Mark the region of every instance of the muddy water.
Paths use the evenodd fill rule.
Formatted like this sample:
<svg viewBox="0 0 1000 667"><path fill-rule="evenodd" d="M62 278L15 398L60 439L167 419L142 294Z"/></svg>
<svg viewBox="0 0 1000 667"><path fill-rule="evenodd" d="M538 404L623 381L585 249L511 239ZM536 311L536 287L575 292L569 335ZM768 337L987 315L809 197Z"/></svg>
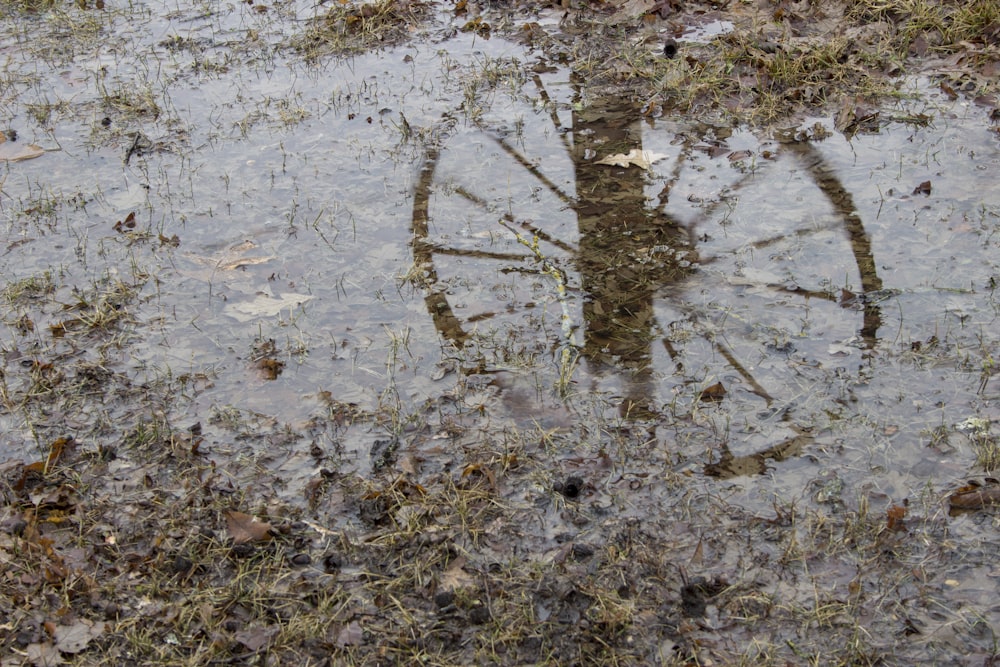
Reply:
<svg viewBox="0 0 1000 667"><path fill-rule="evenodd" d="M622 475L695 474L749 507L768 507L774 497L851 503L863 488L892 503L944 488L977 470L968 419L994 421L998 197L991 189L1000 147L981 109L936 98L929 86L923 104L883 111L877 131L846 137L822 117L783 131L753 132L677 118L640 116L636 106L595 96L571 70L511 42L459 32L447 14L430 18L407 44L345 58L307 62L287 45L310 10L258 12L246 5L195 15L150 2L135 10L22 15L6 24L3 109L18 142L45 147L44 156L5 165L3 281L10 285L49 274L52 293L12 304L1 333L9 391L27 391L31 363L86 363L122 374L130 390L106 405L4 411L0 458L19 459L56 420L114 440L114 420L133 414L127 394L157 383L177 383L168 418L178 427L201 422L219 459L244 450L226 420L297 433L346 406L382 417L320 443L339 446L341 464L367 474L373 441L401 433L418 450L446 428L448 410L489 415L485 431L557 429L580 436L577 457L603 450L612 432L647 432L642 455L622 462ZM101 334L54 337L51 330L79 298L98 303L122 283L135 292L114 307L130 316ZM655 506L664 489L651 484L633 500L639 514ZM305 474L309 465L292 456L289 474Z"/></svg>

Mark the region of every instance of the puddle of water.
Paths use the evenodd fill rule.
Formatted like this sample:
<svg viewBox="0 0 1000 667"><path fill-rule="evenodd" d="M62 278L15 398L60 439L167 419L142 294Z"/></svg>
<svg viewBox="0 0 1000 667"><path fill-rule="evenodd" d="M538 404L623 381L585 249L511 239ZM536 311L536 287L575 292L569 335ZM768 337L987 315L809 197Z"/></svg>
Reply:
<svg viewBox="0 0 1000 667"><path fill-rule="evenodd" d="M127 353L135 367L214 378L191 403L193 412L221 406L281 414L290 423L307 423L317 403L297 399L331 389L339 401L374 406L390 382L408 403L434 395L463 368L527 373L543 387L533 410L520 401L507 417L524 427L560 403L551 392L560 368L572 372L571 393L616 396L635 416L693 413L736 453L769 452L777 431L810 426L829 446L854 440L859 424L892 433L857 450L857 457L887 457L888 444L907 464L882 464L889 469L926 468L926 431L983 412L980 383L990 363L996 205L982 185L997 161L997 143L975 109L955 104L925 129L893 124L876 135L792 143L672 120L642 123L625 108L580 107L585 94L562 69L524 78L518 46L458 33L439 45L410 45L312 69L273 50L264 61L206 70L205 59L256 26L245 13L224 12L181 27L154 7L143 24L109 22L105 30L138 43L157 41L152 60L121 55L37 64L32 76L88 114L56 114L50 136L26 112L46 98L26 87L12 117L24 137L63 151L9 166L8 247L3 263L4 279L15 282L55 268L71 286L124 275L129 259L155 270L155 291L144 281L140 339ZM105 95L109 84L124 91L154 70L161 73L149 102L160 111L119 122ZM254 379L252 346L258 340L273 339L289 361L276 381ZM933 382L935 364L917 349L931 344L962 351L967 366ZM642 148L658 156L650 170L596 165L598 157ZM143 239L113 229L130 212L153 236ZM727 393L721 404L697 400L698 391L721 381ZM714 20L685 38L708 38L728 28ZM23 75L28 64L12 59L7 76ZM574 368L561 356L566 350L583 351ZM956 476L968 466L968 455L948 466ZM913 193L924 180L932 184L931 195ZM12 333L8 347L24 346Z"/></svg>
<svg viewBox="0 0 1000 667"><path fill-rule="evenodd" d="M729 33L734 30L734 26L732 22L719 19L714 19L685 26L680 39L686 42L697 43L707 43L718 37Z"/></svg>

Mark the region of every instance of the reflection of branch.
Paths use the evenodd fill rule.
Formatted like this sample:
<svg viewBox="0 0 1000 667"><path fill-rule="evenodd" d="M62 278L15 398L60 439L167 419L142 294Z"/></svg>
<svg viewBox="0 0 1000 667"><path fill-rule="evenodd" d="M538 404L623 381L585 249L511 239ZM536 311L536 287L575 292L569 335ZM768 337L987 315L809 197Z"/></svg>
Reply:
<svg viewBox="0 0 1000 667"><path fill-rule="evenodd" d="M806 429L790 424L790 426L797 434L761 451L742 456L734 456L726 443L723 443L719 462L705 465L705 474L714 477L725 479L741 476L766 473L766 463L768 459L779 462L796 455L800 453L806 445L810 444L814 438Z"/></svg>
<svg viewBox="0 0 1000 667"><path fill-rule="evenodd" d="M423 288L430 289L439 281L433 259L434 245L427 242L429 231L429 201L432 183L440 155L438 148L429 147L424 165L414 191L414 205L411 220L412 241L411 245L418 276L417 280ZM469 336L462 328L460 320L456 317L445 295L439 292L432 292L424 298L437 330L457 347L462 349Z"/></svg>
<svg viewBox="0 0 1000 667"><path fill-rule="evenodd" d="M834 210L843 220L850 244L858 269L863 292L869 294L882 289L883 285L877 271L870 238L853 202L853 198L827 164L823 156L811 142L793 142L788 145L808 170L816 184L828 199ZM878 330L881 326L881 314L878 306L866 305L864 309L863 324L860 334L870 348L875 344Z"/></svg>
<svg viewBox="0 0 1000 667"><path fill-rule="evenodd" d="M499 145L501 149L522 166L527 171L537 179L551 192L568 206L572 206L576 203L573 198L565 193L553 182L540 171L538 167L510 146L502 139L496 136L486 129L480 126L479 129L487 136Z"/></svg>
<svg viewBox="0 0 1000 667"><path fill-rule="evenodd" d="M718 341L713 340L712 343L715 348L738 373L751 385L753 393L764 399L769 407L774 399L757 381L753 376L735 357L731 350Z"/></svg>
<svg viewBox="0 0 1000 667"><path fill-rule="evenodd" d="M506 213L502 217L501 225L508 226L504 223L517 224L531 232L542 240L561 249L566 252L573 253L577 251L575 247L552 236L531 223L526 221L517 222L510 213ZM489 210L489 203L483 198L469 191L461 186L456 186L454 191L468 201L482 208L487 211Z"/></svg>
<svg viewBox="0 0 1000 667"><path fill-rule="evenodd" d="M559 139L562 144L568 155L571 151L571 146L569 142L569 133L563 132L563 127L559 118L556 105L551 100L539 76L535 74L532 79L538 89L540 97L545 108L549 109L549 115L555 129L557 130Z"/></svg>

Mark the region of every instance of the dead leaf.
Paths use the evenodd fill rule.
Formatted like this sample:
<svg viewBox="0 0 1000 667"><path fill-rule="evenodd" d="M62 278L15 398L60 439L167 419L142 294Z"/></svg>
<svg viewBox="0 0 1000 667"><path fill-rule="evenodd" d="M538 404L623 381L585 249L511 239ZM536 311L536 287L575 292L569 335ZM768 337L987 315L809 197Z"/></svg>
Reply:
<svg viewBox="0 0 1000 667"><path fill-rule="evenodd" d="M721 402L727 393L721 382L717 382L703 390L700 397L702 401L711 402Z"/></svg>
<svg viewBox="0 0 1000 667"><path fill-rule="evenodd" d="M124 220L119 220L113 227L114 230L119 233L123 233L127 230L133 230L136 226L135 217L135 212L133 211L126 216Z"/></svg>
<svg viewBox="0 0 1000 667"><path fill-rule="evenodd" d="M290 311L312 299L311 295L288 293L278 296L262 293L258 293L251 302L229 304L223 309L226 314L240 321L245 322L260 317L273 317L284 311Z"/></svg>
<svg viewBox="0 0 1000 667"><path fill-rule="evenodd" d="M439 590L444 591L455 591L459 589L472 587L476 584L474 577L466 572L463 568L466 561L465 557L457 557L447 569L442 572L439 582Z"/></svg>
<svg viewBox="0 0 1000 667"><path fill-rule="evenodd" d="M649 169L652 164L667 157L666 155L638 149L633 149L627 154L616 154L604 157L600 160L595 161L595 164L624 167L635 166L645 169Z"/></svg>
<svg viewBox="0 0 1000 667"><path fill-rule="evenodd" d="M30 644L25 649L25 654L29 662L36 667L48 667L63 664L65 663L58 650L53 646L47 642Z"/></svg>
<svg viewBox="0 0 1000 667"><path fill-rule="evenodd" d="M356 646L361 644L363 640L363 631L360 624L356 621L352 621L341 628L337 635L336 644L341 647L352 646Z"/></svg>
<svg viewBox="0 0 1000 667"><path fill-rule="evenodd" d="M1000 504L1000 483L991 482L984 485L977 481L971 481L966 485L961 487L951 494L948 499L951 509L969 510L980 509L987 506Z"/></svg>
<svg viewBox="0 0 1000 667"><path fill-rule="evenodd" d="M898 531L905 530L904 518L907 510L905 506L893 505L887 510L887 528L892 531Z"/></svg>
<svg viewBox="0 0 1000 667"><path fill-rule="evenodd" d="M235 544L266 541L271 539L272 526L268 523L244 513L236 511L226 511L227 528Z"/></svg>
<svg viewBox="0 0 1000 667"><path fill-rule="evenodd" d="M919 184L913 191L913 195L921 194L926 195L930 195L932 190L931 187L931 181L927 180Z"/></svg>
<svg viewBox="0 0 1000 667"><path fill-rule="evenodd" d="M54 632L55 646L61 653L75 654L83 651L92 640L103 634L105 627L104 622L95 622L85 618L81 618L71 625L62 625L56 626Z"/></svg>
<svg viewBox="0 0 1000 667"><path fill-rule="evenodd" d="M44 472L47 474L59 461L67 447L71 447L76 443L72 437L61 437L54 440L50 446L50 451L45 464Z"/></svg>
<svg viewBox="0 0 1000 667"><path fill-rule="evenodd" d="M242 630L235 633L234 639L250 651L256 653L269 644L279 632L279 627L275 626L269 626L267 627L258 627Z"/></svg>
<svg viewBox="0 0 1000 667"><path fill-rule="evenodd" d="M43 148L34 144L19 144L12 142L5 142L0 145L0 160L11 162L17 162L37 158L46 152Z"/></svg>

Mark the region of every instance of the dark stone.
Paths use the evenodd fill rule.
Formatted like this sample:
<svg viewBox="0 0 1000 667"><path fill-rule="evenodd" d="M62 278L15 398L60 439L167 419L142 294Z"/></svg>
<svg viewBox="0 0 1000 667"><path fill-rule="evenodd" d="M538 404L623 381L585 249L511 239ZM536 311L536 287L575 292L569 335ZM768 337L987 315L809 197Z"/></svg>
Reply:
<svg viewBox="0 0 1000 667"><path fill-rule="evenodd" d="M455 599L455 595L453 591L439 591L434 597L435 605L439 608L444 608L453 604Z"/></svg>
<svg viewBox="0 0 1000 667"><path fill-rule="evenodd" d="M188 558L182 555L176 555L172 564L172 569L175 574L184 575L190 573L194 566L194 563Z"/></svg>
<svg viewBox="0 0 1000 667"><path fill-rule="evenodd" d="M492 618L491 612L487 606L479 606L470 610L468 617L470 624L479 625L489 622Z"/></svg>
<svg viewBox="0 0 1000 667"><path fill-rule="evenodd" d="M342 561L340 557L337 553L328 553L323 557L322 562L324 570L326 573L330 574L338 572L342 566Z"/></svg>

